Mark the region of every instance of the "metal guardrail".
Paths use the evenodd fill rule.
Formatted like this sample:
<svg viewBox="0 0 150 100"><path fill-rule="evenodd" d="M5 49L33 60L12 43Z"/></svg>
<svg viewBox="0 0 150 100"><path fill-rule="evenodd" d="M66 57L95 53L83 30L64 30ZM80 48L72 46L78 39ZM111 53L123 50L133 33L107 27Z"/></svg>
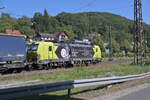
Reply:
<svg viewBox="0 0 150 100"><path fill-rule="evenodd" d="M32 80L28 81L22 81L14 83L2 85L0 85L0 89L5 88L13 87L20 86L25 86L30 85L34 83L40 82L42 80Z"/></svg>
<svg viewBox="0 0 150 100"><path fill-rule="evenodd" d="M44 84L40 84L27 86L23 86L10 88L0 89L0 99L3 100L15 98L26 96L36 95L37 94L41 94L45 93L58 91L63 90L68 90L68 96L70 96L71 90L71 89L78 88L93 86L100 85L105 85L117 83L124 82L132 80L139 79L143 78L148 77L150 76L150 72L148 73L140 74L136 75L120 76L111 77L101 78L90 79L78 80L73 80L60 82L56 82Z"/></svg>

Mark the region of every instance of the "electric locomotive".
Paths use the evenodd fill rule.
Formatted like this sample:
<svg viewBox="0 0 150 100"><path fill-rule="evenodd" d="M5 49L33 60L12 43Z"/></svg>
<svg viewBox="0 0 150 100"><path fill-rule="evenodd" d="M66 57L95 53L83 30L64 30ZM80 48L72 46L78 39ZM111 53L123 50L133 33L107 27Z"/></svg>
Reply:
<svg viewBox="0 0 150 100"><path fill-rule="evenodd" d="M27 54L27 58L28 62L32 62L32 65L34 69L48 69L52 67L60 67L58 66L65 67L71 67L76 64L86 64L86 65L100 62L101 60L101 51L99 46L94 45L83 42L62 42L58 43L50 42L40 41L38 42L33 42L33 43L29 45L28 53Z"/></svg>

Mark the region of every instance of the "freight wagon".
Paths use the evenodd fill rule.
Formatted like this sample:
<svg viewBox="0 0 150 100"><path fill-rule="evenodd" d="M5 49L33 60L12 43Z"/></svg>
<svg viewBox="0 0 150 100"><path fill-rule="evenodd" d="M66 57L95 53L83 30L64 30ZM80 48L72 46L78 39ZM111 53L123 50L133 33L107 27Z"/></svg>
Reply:
<svg viewBox="0 0 150 100"><path fill-rule="evenodd" d="M20 71L22 67L23 68L24 68L26 59L26 53L27 55L26 51L25 38L24 36L15 36L5 35L1 34L0 37L0 72L4 72L9 69L9 71Z"/></svg>

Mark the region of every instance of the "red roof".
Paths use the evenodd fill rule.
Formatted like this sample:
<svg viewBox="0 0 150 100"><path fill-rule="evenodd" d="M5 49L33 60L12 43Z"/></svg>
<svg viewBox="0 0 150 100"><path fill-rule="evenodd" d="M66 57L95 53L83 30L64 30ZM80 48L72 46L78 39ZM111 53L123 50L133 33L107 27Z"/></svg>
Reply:
<svg viewBox="0 0 150 100"><path fill-rule="evenodd" d="M13 35L22 35L20 31L18 30L7 29L5 30L6 34Z"/></svg>
<svg viewBox="0 0 150 100"><path fill-rule="evenodd" d="M65 36L67 35L63 32L60 32L55 35L57 36Z"/></svg>

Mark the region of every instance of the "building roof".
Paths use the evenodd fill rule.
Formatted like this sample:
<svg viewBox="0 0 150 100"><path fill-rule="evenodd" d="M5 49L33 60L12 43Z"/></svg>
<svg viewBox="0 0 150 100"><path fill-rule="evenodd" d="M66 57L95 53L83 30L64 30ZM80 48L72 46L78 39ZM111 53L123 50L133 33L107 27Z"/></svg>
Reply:
<svg viewBox="0 0 150 100"><path fill-rule="evenodd" d="M56 34L52 34L42 33L37 35L45 38L54 37L55 35Z"/></svg>
<svg viewBox="0 0 150 100"><path fill-rule="evenodd" d="M59 36L67 36L67 34L63 32L61 32L54 34L42 33L38 34L38 36L40 36L44 38L47 38Z"/></svg>
<svg viewBox="0 0 150 100"><path fill-rule="evenodd" d="M64 36L69 36L64 32L63 32L56 33L56 36L61 36L59 35Z"/></svg>
<svg viewBox="0 0 150 100"><path fill-rule="evenodd" d="M20 31L18 30L7 29L5 30L6 34L15 35L22 35Z"/></svg>

